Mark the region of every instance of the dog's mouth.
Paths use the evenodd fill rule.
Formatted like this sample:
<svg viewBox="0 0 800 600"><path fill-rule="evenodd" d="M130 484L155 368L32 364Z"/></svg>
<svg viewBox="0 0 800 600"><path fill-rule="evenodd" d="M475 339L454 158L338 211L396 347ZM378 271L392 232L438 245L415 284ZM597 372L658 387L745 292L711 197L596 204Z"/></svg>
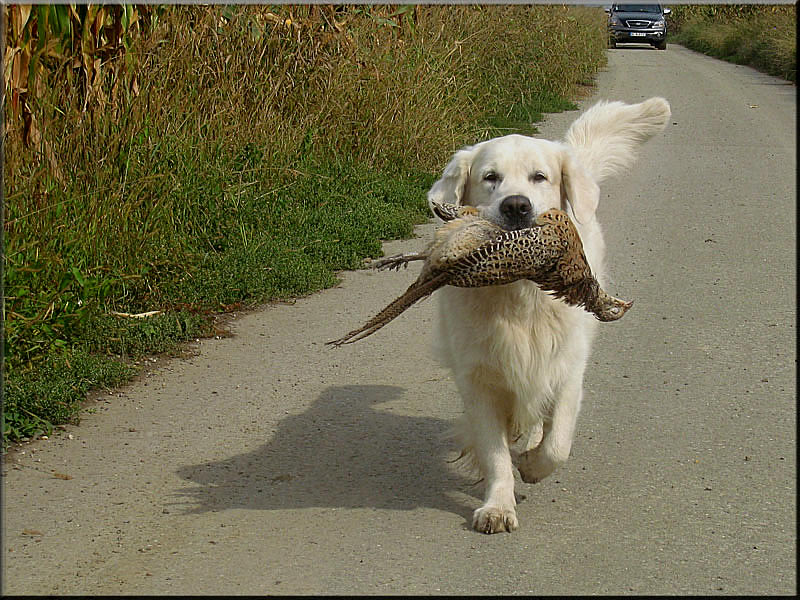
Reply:
<svg viewBox="0 0 800 600"><path fill-rule="evenodd" d="M524 215L519 215L509 216L507 215L487 216L487 218L506 231L514 231L531 228L537 215L531 213Z"/></svg>
<svg viewBox="0 0 800 600"><path fill-rule="evenodd" d="M531 228L538 214L533 209L523 213L517 212L510 213L500 210L496 207L484 207L478 208L480 216L492 222L505 231L513 231Z"/></svg>
<svg viewBox="0 0 800 600"><path fill-rule="evenodd" d="M533 224L536 217L532 216L509 217L506 215L499 215L491 211L487 211L482 214L484 219L490 221L499 227L504 231L516 231L520 229L529 229Z"/></svg>
<svg viewBox="0 0 800 600"><path fill-rule="evenodd" d="M526 218L524 219L518 219L511 221L504 219L502 223L500 223L500 227L507 231L514 231L518 230L527 229L531 227L533 223L534 219L532 218Z"/></svg>

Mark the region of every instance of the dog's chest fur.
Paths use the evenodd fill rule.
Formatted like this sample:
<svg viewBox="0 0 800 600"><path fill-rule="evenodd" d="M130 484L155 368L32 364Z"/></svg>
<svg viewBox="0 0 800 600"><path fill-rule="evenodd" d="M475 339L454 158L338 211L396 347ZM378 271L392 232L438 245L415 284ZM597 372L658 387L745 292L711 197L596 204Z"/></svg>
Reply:
<svg viewBox="0 0 800 600"><path fill-rule="evenodd" d="M571 307L542 291L533 282L519 281L508 285L466 289L447 286L438 291L439 313L435 352L445 366L450 367L456 376L472 378L472 382L494 389L498 398L504 398L512 430L524 431L534 424L548 417L554 400L565 381L576 376L582 377L597 322L595 318L579 308ZM601 277L604 248L599 227L594 223L580 232L589 261Z"/></svg>

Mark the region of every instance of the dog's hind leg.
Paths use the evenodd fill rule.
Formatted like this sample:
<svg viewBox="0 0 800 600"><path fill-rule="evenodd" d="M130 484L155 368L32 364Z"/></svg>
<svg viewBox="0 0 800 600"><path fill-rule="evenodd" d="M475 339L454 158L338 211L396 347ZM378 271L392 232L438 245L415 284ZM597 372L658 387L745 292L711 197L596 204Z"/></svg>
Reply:
<svg viewBox="0 0 800 600"><path fill-rule="evenodd" d="M544 421L542 441L535 447L521 454L515 461L522 480L528 483L535 483L551 474L557 467L565 462L569 457L579 411L582 399L582 382L579 377L565 383L559 393L550 418Z"/></svg>

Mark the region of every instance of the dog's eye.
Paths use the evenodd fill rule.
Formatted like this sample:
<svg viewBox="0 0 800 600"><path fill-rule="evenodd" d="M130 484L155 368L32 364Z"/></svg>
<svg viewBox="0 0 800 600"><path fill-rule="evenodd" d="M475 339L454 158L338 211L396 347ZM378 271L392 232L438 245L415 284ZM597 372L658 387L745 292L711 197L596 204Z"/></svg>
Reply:
<svg viewBox="0 0 800 600"><path fill-rule="evenodd" d="M485 174L483 178L486 181L492 182L496 182L500 180L500 176L496 173L491 171Z"/></svg>
<svg viewBox="0 0 800 600"><path fill-rule="evenodd" d="M547 179L546 175L542 172L540 171L536 171L531 177L531 179L535 182L537 182L546 181Z"/></svg>

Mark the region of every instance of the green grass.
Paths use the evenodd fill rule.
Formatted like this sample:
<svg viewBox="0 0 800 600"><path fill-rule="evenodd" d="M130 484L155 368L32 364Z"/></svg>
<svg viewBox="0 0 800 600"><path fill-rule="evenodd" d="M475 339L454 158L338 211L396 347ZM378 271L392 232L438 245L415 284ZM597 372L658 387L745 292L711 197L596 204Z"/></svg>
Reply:
<svg viewBox="0 0 800 600"><path fill-rule="evenodd" d="M794 6L780 6L730 5L728 6L676 7L677 31L671 38L674 42L696 51L737 64L749 66L796 83L796 11Z"/></svg>
<svg viewBox="0 0 800 600"><path fill-rule="evenodd" d="M120 361L98 355L92 355L79 351L48 356L39 363L36 370L22 377L12 374L6 378L4 390L3 423L4 439L6 443L44 434L49 434L55 425L78 422L82 402L90 389L113 386L123 382L136 373L136 369Z"/></svg>
<svg viewBox="0 0 800 600"><path fill-rule="evenodd" d="M79 402L89 388L117 385L132 373L136 356L172 351L186 340L209 333L215 313L308 294L335 285L338 270L359 268L364 258L379 256L382 240L409 237L414 225L428 219L425 195L454 149L489 137L511 132L532 133L543 113L575 108L570 99L605 63L605 16L602 10L579 7L328 7L290 6L175 7L165 11L153 32L131 40L124 69L104 80L88 95L79 78L62 77L65 65L42 62L51 71L47 86L29 99L41 142L28 146L21 142L22 122L7 104L8 150L5 155L5 355L4 443L80 418ZM138 320L110 316L110 311L136 312L164 310L161 316ZM275 25L271 12L291 17L292 26Z"/></svg>
<svg viewBox="0 0 800 600"><path fill-rule="evenodd" d="M302 172L288 180L283 187L266 196L255 184L261 178L256 174L252 185L242 181L239 189L231 193L239 196L239 213L227 223L227 231L221 231L212 247L200 248L190 270L162 286L160 302L180 301L220 308L236 303L255 303L305 294L329 287L336 282L336 271L359 268L364 258L380 256L381 240L410 237L414 225L428 218L424 192L434 180L431 176L371 171L367 166L350 164L318 165L307 164Z"/></svg>
<svg viewBox="0 0 800 600"><path fill-rule="evenodd" d="M411 236L414 225L429 218L423 193L435 180L432 175L377 173L364 166L335 164L321 166L307 165L268 194L256 185L263 173L252 173L252 181L242 180L231 193L238 196L236 213L221 221L209 219L191 249L183 238L185 268L174 268L172 263L126 283L121 278L104 280L127 288L118 292L139 300L121 308L136 311L167 307L166 314L143 319L123 318L105 314L97 300L95 278L81 278L85 286L80 286L71 271L59 299L61 309L48 320L34 321L25 329L21 320L11 323L11 341L29 344L26 364L18 354L6 377L4 405L4 436L11 441L51 432L53 425L79 421L80 403L88 389L116 385L137 372L129 363L143 355L173 351L180 343L211 333L210 316L219 311L308 294L335 285L337 271L360 267L364 258L381 255L381 240ZM44 266L11 278L18 287L40 283ZM220 181L197 179L198 188L215 187ZM83 298L88 311L73 307ZM160 286L151 285L155 277L160 277Z"/></svg>
<svg viewBox="0 0 800 600"><path fill-rule="evenodd" d="M504 114L495 114L489 117L488 122L490 128L489 137L503 135L516 132L529 134L537 132L536 128L530 125L542 121L545 113L553 113L577 109L577 105L573 102L554 94L543 93L541 98L536 99L531 103L514 105Z"/></svg>
<svg viewBox="0 0 800 600"><path fill-rule="evenodd" d="M73 336L73 347L66 349L53 349L37 360L35 369L24 370L16 369L6 374L3 403L3 428L5 441L14 441L42 434L49 434L55 425L79 422L81 404L90 389L112 387L125 382L138 372L135 362L147 355L175 352L183 342L213 334L214 328L208 318L185 311L177 311L141 319L100 314L78 327Z"/></svg>

